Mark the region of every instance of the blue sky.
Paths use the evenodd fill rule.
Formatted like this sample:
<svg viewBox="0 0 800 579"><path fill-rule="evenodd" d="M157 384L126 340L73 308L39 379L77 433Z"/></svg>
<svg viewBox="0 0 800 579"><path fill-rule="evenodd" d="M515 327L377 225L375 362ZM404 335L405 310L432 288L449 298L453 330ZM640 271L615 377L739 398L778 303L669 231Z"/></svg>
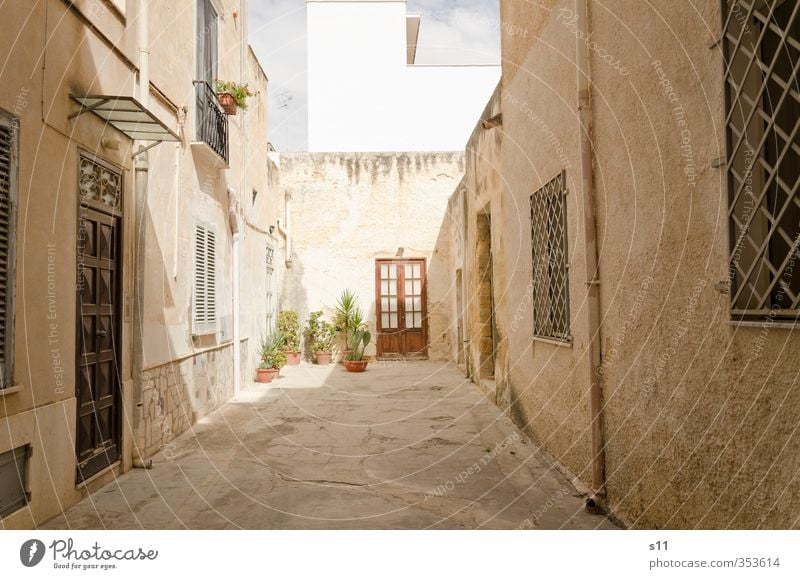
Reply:
<svg viewBox="0 0 800 579"><path fill-rule="evenodd" d="M305 0L249 0L249 40L270 80L270 139L279 151L301 151L307 147L306 84ZM498 0L408 0L408 11L422 14L422 25L417 61L421 64L445 63L450 64L498 64L500 60Z"/></svg>

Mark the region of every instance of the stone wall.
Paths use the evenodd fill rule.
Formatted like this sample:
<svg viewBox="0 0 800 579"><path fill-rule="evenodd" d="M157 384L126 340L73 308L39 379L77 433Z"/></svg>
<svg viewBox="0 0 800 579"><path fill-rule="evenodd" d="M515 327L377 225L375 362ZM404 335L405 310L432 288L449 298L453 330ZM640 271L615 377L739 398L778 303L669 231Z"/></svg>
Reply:
<svg viewBox="0 0 800 579"><path fill-rule="evenodd" d="M213 349L176 361L148 369L143 373L140 429L137 433L137 442L143 458L150 457L164 448L176 437L188 429L200 419L206 416L227 402L234 395L233 380L233 348L231 344ZM248 367L247 342L242 345L242 372Z"/></svg>
<svg viewBox="0 0 800 579"><path fill-rule="evenodd" d="M441 153L328 153L283 155L281 159L281 183L292 196L293 261L283 281L282 307L297 310L304 325L310 311L321 310L331 313L343 289L349 288L355 291L366 314L371 328L375 329L375 260L382 258L426 258L428 270L428 303L429 357L435 359L451 359L453 321L449 311L449 296L453 288L448 276L449 234L447 212L448 198L463 176L464 153ZM367 353L375 354L374 341Z"/></svg>
<svg viewBox="0 0 800 579"><path fill-rule="evenodd" d="M728 232L726 174L713 163L725 155L723 71L721 52L708 47L720 33L719 3L704 3L690 19L678 2L644 10L637 1L617 1L614 11L594 10L590 12L598 237L600 258L600 296L607 501L614 513L632 526L648 528L786 528L798 525L800 512L799 445L800 400L796 372L800 341L795 331L775 324L744 324L731 322L729 298L714 287L727 277ZM580 161L573 2L550 1L525 13L515 0L503 1L504 80L496 100L483 115L503 114L502 130L477 127L468 148L462 223L462 247L453 249L452 280L459 265L464 268L464 297L472 366L479 355L478 284L475 227L477 216L488 207L492 220L493 272L498 333L496 400L567 469L588 485L591 478L591 442L586 357L590 334L586 309L587 282ZM565 174L572 342L564 343L533 339L530 195L564 170ZM674 30L680 31L684 49L676 52ZM462 205L456 194L450 208Z"/></svg>

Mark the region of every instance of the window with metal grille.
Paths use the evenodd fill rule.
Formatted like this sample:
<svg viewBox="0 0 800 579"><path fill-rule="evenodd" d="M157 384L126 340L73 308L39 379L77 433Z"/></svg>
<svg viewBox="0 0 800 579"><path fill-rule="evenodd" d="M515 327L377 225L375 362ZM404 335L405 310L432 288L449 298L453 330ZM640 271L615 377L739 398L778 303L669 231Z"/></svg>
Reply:
<svg viewBox="0 0 800 579"><path fill-rule="evenodd" d="M26 490L27 486L27 464L30 453L30 446L23 446L0 454L0 519L1 519L25 506L28 502L29 496Z"/></svg>
<svg viewBox="0 0 800 579"><path fill-rule="evenodd" d="M729 234L730 238L729 281L732 315L734 319L797 319L800 312L800 213L800 195L798 191L800 172L800 88L797 83L800 64L800 2L792 0L723 0L723 44L725 68Z"/></svg>
<svg viewBox="0 0 800 579"><path fill-rule="evenodd" d="M274 288L274 248L268 245L266 249L266 325L267 331L272 331L275 326L275 311Z"/></svg>
<svg viewBox="0 0 800 579"><path fill-rule="evenodd" d="M13 385L13 334L14 312L15 261L16 210L17 202L18 146L18 120L13 116L0 109L0 389Z"/></svg>
<svg viewBox="0 0 800 579"><path fill-rule="evenodd" d="M531 224L533 279L532 285L533 323L534 336L570 342L569 282L568 275L567 250L566 192L565 177L563 172L531 196Z"/></svg>
<svg viewBox="0 0 800 579"><path fill-rule="evenodd" d="M193 332L197 335L215 333L217 329L216 284L216 238L215 233L211 226L198 223L195 227L195 265L193 311Z"/></svg>

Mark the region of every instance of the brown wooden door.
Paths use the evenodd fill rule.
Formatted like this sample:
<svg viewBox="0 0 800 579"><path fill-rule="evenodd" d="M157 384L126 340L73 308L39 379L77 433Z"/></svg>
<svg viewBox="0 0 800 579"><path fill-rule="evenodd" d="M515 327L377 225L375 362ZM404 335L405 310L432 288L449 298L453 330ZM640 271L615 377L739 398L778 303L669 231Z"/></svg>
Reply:
<svg viewBox="0 0 800 579"><path fill-rule="evenodd" d="M76 441L77 463L77 481L81 482L116 462L120 457L121 415L120 376L120 327L119 288L121 255L120 250L120 217L93 209L84 202L79 210L77 301L78 346L76 350L77 382L77 404L78 420Z"/></svg>
<svg viewBox="0 0 800 579"><path fill-rule="evenodd" d="M394 358L423 359L427 357L426 263L424 259L410 259L408 260L377 260L376 265L377 352L379 358L390 359Z"/></svg>

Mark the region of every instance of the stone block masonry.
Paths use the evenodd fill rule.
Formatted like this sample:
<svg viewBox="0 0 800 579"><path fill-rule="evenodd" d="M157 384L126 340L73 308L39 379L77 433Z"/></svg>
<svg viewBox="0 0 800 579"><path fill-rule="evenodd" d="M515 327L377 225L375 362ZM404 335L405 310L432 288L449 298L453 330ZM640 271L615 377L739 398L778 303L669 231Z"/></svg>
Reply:
<svg viewBox="0 0 800 579"><path fill-rule="evenodd" d="M230 343L219 348L207 350L192 356L148 369L144 372L143 381L141 416L136 442L142 458L149 458L161 450L180 434L188 429L198 420L206 416L227 402L234 395L233 378L233 348Z"/></svg>

